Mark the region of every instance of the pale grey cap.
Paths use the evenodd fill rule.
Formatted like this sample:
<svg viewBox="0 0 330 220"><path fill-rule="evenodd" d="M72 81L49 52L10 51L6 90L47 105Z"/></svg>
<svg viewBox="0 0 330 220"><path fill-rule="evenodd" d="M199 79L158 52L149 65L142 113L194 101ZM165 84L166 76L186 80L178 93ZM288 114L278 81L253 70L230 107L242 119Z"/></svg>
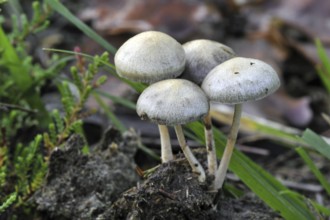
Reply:
<svg viewBox="0 0 330 220"><path fill-rule="evenodd" d="M203 39L196 40L190 41L183 45L184 50L186 55L186 64L185 69L183 73L179 78L187 79L199 85L201 84L207 74L216 66L229 59L234 57L235 55L234 51L229 47L225 45L215 41Z"/></svg>
<svg viewBox="0 0 330 220"><path fill-rule="evenodd" d="M167 79L153 84L146 88L141 94L137 101L137 114L143 119L148 119L159 124L168 125L173 125L184 124L201 119L209 112L209 101L205 94L199 86L187 80L181 79Z"/></svg>
<svg viewBox="0 0 330 220"><path fill-rule="evenodd" d="M151 83L170 78L174 78L178 76L183 72L186 60L184 51L182 45L178 43L175 39L165 33L154 31L146 31L134 36L125 42L118 50L114 59L116 70L119 76L134 81L147 83Z"/></svg>
<svg viewBox="0 0 330 220"><path fill-rule="evenodd" d="M246 102L252 100L256 100L264 98L278 89L280 85L280 81L278 76L274 69L269 65L262 61L256 59L237 57L229 60L217 66L207 75L202 84L202 88L211 101L215 101L230 104L236 104Z"/></svg>

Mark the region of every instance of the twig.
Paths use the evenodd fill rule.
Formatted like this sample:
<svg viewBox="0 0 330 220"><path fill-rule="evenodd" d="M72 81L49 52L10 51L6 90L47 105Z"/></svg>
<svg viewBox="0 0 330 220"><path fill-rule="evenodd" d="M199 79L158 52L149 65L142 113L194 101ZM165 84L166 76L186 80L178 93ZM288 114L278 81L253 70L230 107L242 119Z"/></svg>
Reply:
<svg viewBox="0 0 330 220"><path fill-rule="evenodd" d="M158 192L165 197L166 197L172 200L176 200L175 195L165 191L163 189L159 189L159 191Z"/></svg>
<svg viewBox="0 0 330 220"><path fill-rule="evenodd" d="M14 109L26 112L35 114L39 112L38 111L34 109L30 110L32 109L28 109L17 105L4 103L0 103L0 111L8 111L8 109Z"/></svg>

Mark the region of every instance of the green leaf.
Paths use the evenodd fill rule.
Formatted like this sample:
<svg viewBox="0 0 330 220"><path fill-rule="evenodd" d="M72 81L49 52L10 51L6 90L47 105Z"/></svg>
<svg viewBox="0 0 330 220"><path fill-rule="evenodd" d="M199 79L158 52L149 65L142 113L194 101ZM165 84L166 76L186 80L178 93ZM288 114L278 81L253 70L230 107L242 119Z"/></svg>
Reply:
<svg viewBox="0 0 330 220"><path fill-rule="evenodd" d="M249 133L254 133L261 137L265 137L272 140L283 143L285 146L289 147L294 148L298 145L308 148L311 148L308 144L300 139L297 135L301 134L301 131L295 128L289 127L279 123L273 121L258 117L249 115L248 114L244 114L241 119L240 126L240 130ZM220 109L216 111L211 111L212 118L213 118L217 121L230 125L232 121L233 112L226 109Z"/></svg>
<svg viewBox="0 0 330 220"><path fill-rule="evenodd" d="M116 50L114 47L105 40L89 27L81 21L68 10L60 1L56 0L45 0L47 4L48 4L55 10L60 14L67 19L83 32L86 35L105 48L105 49L113 54L115 54Z"/></svg>
<svg viewBox="0 0 330 220"><path fill-rule="evenodd" d="M0 25L0 43L1 59L4 65L8 68L12 78L14 81L16 87L20 94L15 94L17 100L23 97L29 104L32 109L38 109L37 117L41 126L45 128L47 127L50 121L50 117L43 104L40 97L36 92L33 85L32 79L23 64L21 60L18 56L14 48L10 43L6 35Z"/></svg>
<svg viewBox="0 0 330 220"><path fill-rule="evenodd" d="M329 57L326 52L320 40L318 39L316 39L315 43L317 48L317 52L319 57L321 61L321 65L319 65L316 67L318 74L322 81L324 85L328 92L329 94L330 92L330 61Z"/></svg>
<svg viewBox="0 0 330 220"><path fill-rule="evenodd" d="M303 148L299 147L300 148L296 148L296 150L297 152L308 166L319 181L326 191L327 191L328 195L330 195L330 186L329 181L328 183L326 179L324 176L316 166L307 153Z"/></svg>
<svg viewBox="0 0 330 220"><path fill-rule="evenodd" d="M306 129L303 133L302 137L301 139L305 141L307 143L313 148L321 154L330 160L330 145L321 137L310 129Z"/></svg>
<svg viewBox="0 0 330 220"><path fill-rule="evenodd" d="M16 201L17 197L17 192L12 192L14 193L11 193L8 197L0 206L0 213L4 212L4 211Z"/></svg>
<svg viewBox="0 0 330 220"><path fill-rule="evenodd" d="M321 213L327 216L330 216L330 209L324 206L323 206L312 200L307 198L304 196L296 192L294 192L290 190L286 190L279 193L282 195L290 195L295 197L306 203L310 207L311 204L312 208L313 210L314 208L314 212L316 211ZM321 217L319 213L314 213L320 216L317 217ZM319 219L323 219L321 218L316 218Z"/></svg>
<svg viewBox="0 0 330 220"><path fill-rule="evenodd" d="M136 107L135 103L132 102L122 97L120 97L114 96L108 93L104 92L100 90L96 90L96 92L102 96L111 100L115 103L119 104L123 106L132 110L135 110L136 108Z"/></svg>
<svg viewBox="0 0 330 220"><path fill-rule="evenodd" d="M233 172L255 193L267 204L272 208L280 213L285 219L315 219L304 203L295 197L290 195L281 195L280 192L288 189L271 175L239 151L235 150L233 154L229 168ZM224 150L226 141L224 135L217 130L216 129L214 134L217 151L217 155L220 159ZM204 140L203 125L199 122L195 122L187 125L187 127L196 133L197 140Z"/></svg>

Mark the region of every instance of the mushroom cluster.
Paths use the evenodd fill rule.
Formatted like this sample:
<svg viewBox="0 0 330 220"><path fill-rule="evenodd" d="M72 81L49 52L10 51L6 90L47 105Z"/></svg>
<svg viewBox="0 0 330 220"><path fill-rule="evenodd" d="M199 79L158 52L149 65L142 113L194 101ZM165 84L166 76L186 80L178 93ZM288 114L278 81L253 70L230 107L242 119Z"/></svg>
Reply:
<svg viewBox="0 0 330 220"><path fill-rule="evenodd" d="M137 102L137 113L143 119L148 119L158 124L160 132L161 144L161 157L163 163L170 161L173 157L167 126L173 126L175 130L180 146L191 167L193 172L197 173L199 181L203 182L206 178L205 171L188 146L182 130L182 125L192 121L202 120L204 124L205 140L207 152L208 168L208 174L215 177L212 189L217 190L221 189L223 184L237 137L242 109L242 103L249 101L261 99L276 91L280 85L280 81L276 72L271 66L259 60L248 58L236 57L234 51L227 46L214 41L206 40L194 40L181 45L171 37L163 33L154 31L146 31L131 38L120 47L115 57L115 64L118 75L127 79L151 84L141 94ZM227 139L227 143L219 167L217 163L211 118L209 111L210 101L235 105L232 126Z"/></svg>
<svg viewBox="0 0 330 220"><path fill-rule="evenodd" d="M146 83L150 84L161 80L178 77L183 72L186 60L184 51L181 45L174 39L168 35L161 32L153 31L146 31L134 36L128 40L120 47L115 55L114 61L116 67L116 71L119 76L133 81ZM159 129L161 142L161 158L164 163L173 159L173 155L171 147L169 132L167 126L159 125Z"/></svg>
<svg viewBox="0 0 330 220"><path fill-rule="evenodd" d="M204 169L195 157L188 146L183 133L181 125L184 124L201 119L209 112L209 101L205 94L199 86L187 80L181 79L168 79L152 84L142 92L137 102L137 114L143 119L148 119L158 124L173 126L175 130L180 146L194 173L199 174L199 181L203 182L206 177Z"/></svg>
<svg viewBox="0 0 330 220"><path fill-rule="evenodd" d="M193 40L183 44L186 56L186 65L184 71L180 77L186 79L190 80L195 83L199 85L203 82L204 79L211 70L218 65L229 59L234 57L235 55L234 51L229 47L223 44L214 41L203 39ZM217 163L215 147L213 134L212 129L212 123L210 114L209 113L203 118L205 138L205 143L207 152L208 168L208 174L215 176L217 168Z"/></svg>

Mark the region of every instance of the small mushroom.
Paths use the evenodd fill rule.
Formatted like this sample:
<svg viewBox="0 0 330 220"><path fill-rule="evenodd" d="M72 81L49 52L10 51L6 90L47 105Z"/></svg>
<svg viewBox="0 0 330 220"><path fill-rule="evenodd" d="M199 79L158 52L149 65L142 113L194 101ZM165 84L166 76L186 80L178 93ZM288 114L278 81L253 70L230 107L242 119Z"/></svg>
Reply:
<svg viewBox="0 0 330 220"><path fill-rule="evenodd" d="M194 40L187 42L183 44L183 48L185 52L186 58L186 62L185 69L180 77L181 78L189 80L199 85L201 85L203 81L206 76L214 67L235 56L235 52L229 47L225 45L215 41L204 39L197 39L199 40Z"/></svg>
<svg viewBox="0 0 330 220"><path fill-rule="evenodd" d="M209 112L209 102L202 89L190 81L182 79L168 79L152 84L142 92L137 102L137 114L143 119L148 119L158 124L174 126L177 137L181 148L191 167L194 172L199 174L199 181L205 181L205 172L203 168L191 151L184 136L181 125L193 121L203 118Z"/></svg>
<svg viewBox="0 0 330 220"><path fill-rule="evenodd" d="M175 39L164 33L155 31L146 31L134 36L125 42L118 50L115 56L114 61L116 66L116 70L119 76L134 81L148 83L153 83L165 79L174 78L180 75L184 69L186 60L183 48Z"/></svg>
<svg viewBox="0 0 330 220"><path fill-rule="evenodd" d="M119 76L134 81L148 83L153 83L165 79L174 78L181 74L184 69L185 63L185 54L183 48L175 39L164 33L155 31L146 31L134 36L125 42L118 50L114 59L116 70ZM173 156L168 129L166 126L158 125L161 142L161 156L163 164L173 159Z"/></svg>
<svg viewBox="0 0 330 220"><path fill-rule="evenodd" d="M218 190L222 187L226 174L237 137L242 109L242 103L249 101L261 99L276 91L280 85L280 81L278 76L274 69L269 65L259 60L240 57L236 57L224 62L216 67L207 75L202 84L202 88L211 101L215 101L235 105L233 120L231 128L224 153L215 177L214 189Z"/></svg>
<svg viewBox="0 0 330 220"><path fill-rule="evenodd" d="M204 39L199 39L197 40L189 41L183 45L184 50L186 55L186 66L184 71L180 78L187 79L199 85L201 84L206 76L213 68L227 60L234 57L235 55L234 51L229 47L225 45L215 41ZM214 143L214 139L212 129L212 123L210 114L206 114L208 115L203 119L205 136L206 147L207 151L208 169L209 174L214 175L216 171L217 167L217 161Z"/></svg>

